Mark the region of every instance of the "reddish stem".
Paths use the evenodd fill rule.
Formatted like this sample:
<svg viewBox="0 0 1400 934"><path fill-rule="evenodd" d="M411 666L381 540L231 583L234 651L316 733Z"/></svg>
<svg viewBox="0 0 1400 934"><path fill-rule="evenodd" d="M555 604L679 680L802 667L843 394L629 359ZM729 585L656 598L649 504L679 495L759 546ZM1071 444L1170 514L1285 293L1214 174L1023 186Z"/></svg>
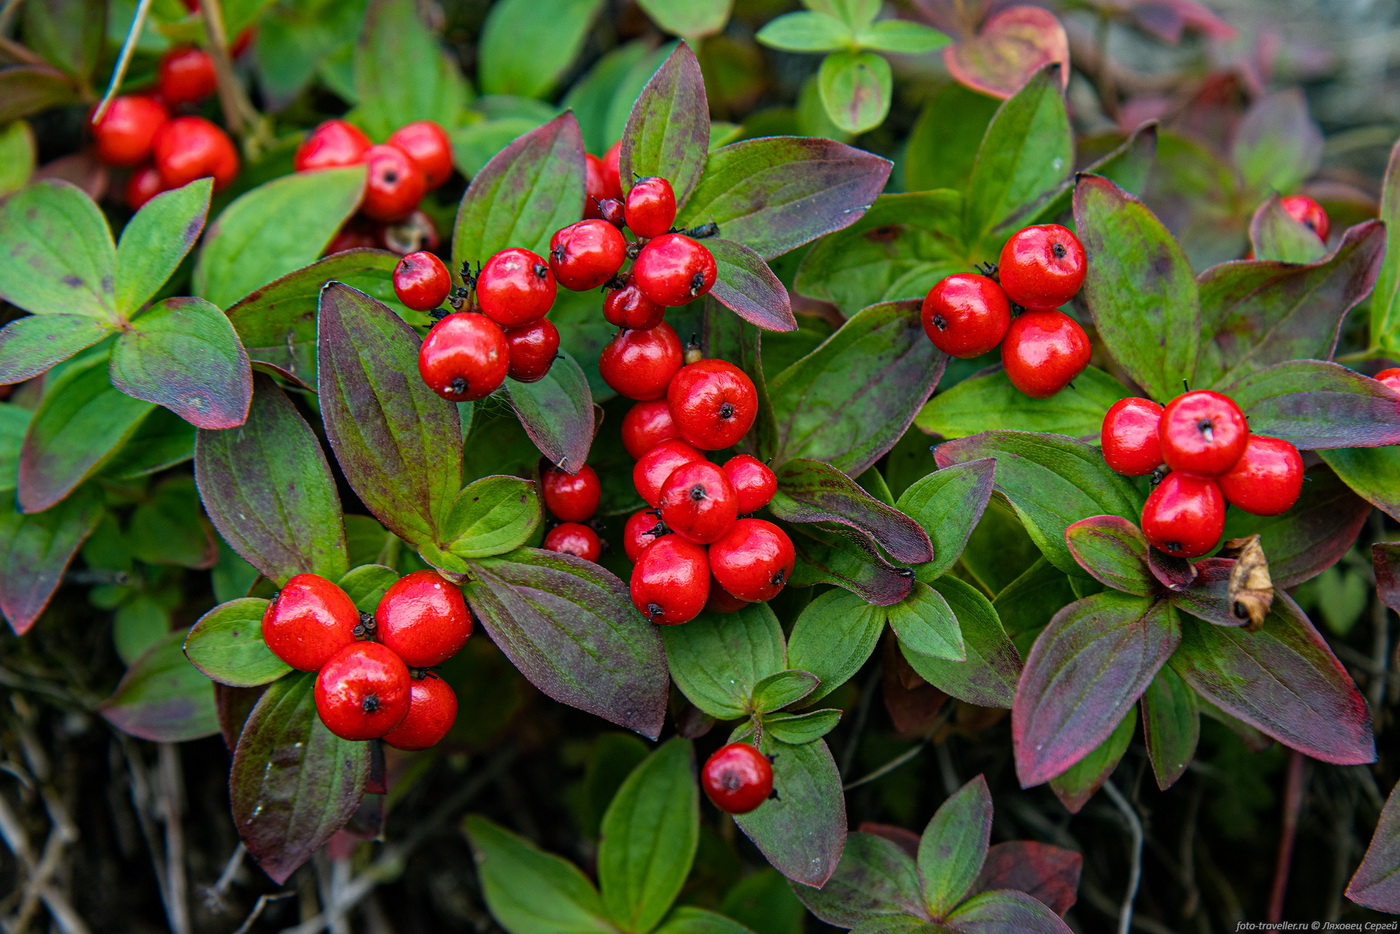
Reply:
<svg viewBox="0 0 1400 934"><path fill-rule="evenodd" d="M1294 750L1290 750L1286 776L1281 833L1275 871L1267 909L1266 922L1277 923L1282 920L1283 904L1286 893L1299 816L1303 801L1305 777L1305 761L1302 754Z"/></svg>

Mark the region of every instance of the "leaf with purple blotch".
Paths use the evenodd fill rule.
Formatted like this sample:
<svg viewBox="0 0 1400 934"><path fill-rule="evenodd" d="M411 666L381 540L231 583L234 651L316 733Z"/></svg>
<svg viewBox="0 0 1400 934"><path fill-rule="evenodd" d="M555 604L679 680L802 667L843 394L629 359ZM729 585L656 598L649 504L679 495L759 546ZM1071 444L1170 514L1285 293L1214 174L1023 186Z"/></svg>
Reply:
<svg viewBox="0 0 1400 934"><path fill-rule="evenodd" d="M1249 416L1251 432L1289 440L1301 450L1387 446L1400 443L1400 394L1381 383L1336 363L1318 360L1293 360L1259 369L1222 388Z"/></svg>
<svg viewBox="0 0 1400 934"><path fill-rule="evenodd" d="M178 188L162 192L143 205L126 224L117 247L115 263L115 300L118 310L130 317L165 284L194 245L205 225L212 189L212 178L201 178Z"/></svg>
<svg viewBox="0 0 1400 934"><path fill-rule="evenodd" d="M1323 467L1307 471L1302 493L1296 505L1280 516L1263 518L1242 514L1231 516L1226 526L1225 539L1240 538L1259 532L1273 583L1277 588L1292 588L1318 575L1341 559L1355 542L1371 511L1370 504L1350 490L1335 474Z"/></svg>
<svg viewBox="0 0 1400 934"><path fill-rule="evenodd" d="M1008 98L1048 65L1059 65L1055 77L1062 92L1069 78L1069 47L1065 30L1053 14L1041 8L1019 5L1005 8L986 20L976 35L943 50L944 63L954 79L972 89L997 97Z"/></svg>
<svg viewBox="0 0 1400 934"><path fill-rule="evenodd" d="M15 384L44 373L56 364L93 345L117 331L114 325L99 318L76 314L41 314L17 318L0 329L0 385Z"/></svg>
<svg viewBox="0 0 1400 934"><path fill-rule="evenodd" d="M0 228L6 235L4 248L0 250L0 298L34 314L78 314L114 323L119 320L114 291L116 250L106 219L93 200L75 186L60 180L43 180L19 190L0 204ZM0 125L8 121L0 116Z"/></svg>
<svg viewBox="0 0 1400 934"><path fill-rule="evenodd" d="M587 380L577 362L566 353L561 353L543 378L530 384L507 380L504 392L529 437L548 460L566 470L578 470L587 460L596 430L595 408Z"/></svg>
<svg viewBox="0 0 1400 934"><path fill-rule="evenodd" d="M0 511L0 566L6 570L0 577L0 610L17 635L24 635L43 612L74 555L96 526L103 513L102 499L94 485L80 488L56 506L42 512L26 515L9 506Z"/></svg>
<svg viewBox="0 0 1400 934"><path fill-rule="evenodd" d="M661 176L670 180L679 207L684 207L705 169L710 137L710 116L704 82L697 56L686 42L681 42L647 83L635 102L623 133L619 167L625 191L634 177Z"/></svg>
<svg viewBox="0 0 1400 934"><path fill-rule="evenodd" d="M1067 546L1078 563L1094 578L1115 590L1146 597L1156 591L1156 580L1148 568L1148 544L1141 530L1129 520L1116 516L1095 516L1074 523L1066 529Z"/></svg>
<svg viewBox="0 0 1400 934"><path fill-rule="evenodd" d="M715 238L704 241L716 261L717 273L715 284L709 294L717 301L751 324L768 331L792 331L797 329L788 292L760 255L745 245L728 239Z"/></svg>
<svg viewBox="0 0 1400 934"><path fill-rule="evenodd" d="M854 832L848 835L837 869L822 888L794 885L793 890L808 909L819 919L833 925L848 928L873 919L911 915L928 917L923 905L914 858L893 841L872 833Z"/></svg>
<svg viewBox="0 0 1400 934"><path fill-rule="evenodd" d="M1072 929L1050 909L1026 893L1013 890L1001 890L981 893L967 900L945 919L946 926L955 934L996 934L1013 931L1017 934L1072 934Z"/></svg>
<svg viewBox="0 0 1400 934"><path fill-rule="evenodd" d="M1084 859L1079 853L1049 844L1030 841L1009 841L991 845L974 887L975 892L1012 889L1026 893L1062 917L1075 903Z"/></svg>
<svg viewBox="0 0 1400 934"><path fill-rule="evenodd" d="M1077 814L1110 777L1126 751L1133 737L1137 720L1136 707L1130 707L1106 739L1067 770L1049 780L1050 789L1071 814Z"/></svg>
<svg viewBox="0 0 1400 934"><path fill-rule="evenodd" d="M1200 732L1200 718L1197 697L1171 667L1167 666L1160 670L1140 699L1144 740L1155 778L1160 789L1166 790L1181 777L1194 756Z"/></svg>
<svg viewBox="0 0 1400 934"><path fill-rule="evenodd" d="M1400 542L1374 543L1372 549L1373 564L1379 597L1385 605L1400 614Z"/></svg>
<svg viewBox="0 0 1400 934"><path fill-rule="evenodd" d="M846 526L868 537L895 560L909 564L933 561L934 554L928 533L910 517L870 496L845 474L831 465L814 460L796 458L785 462L777 470L778 490L769 506L776 517L794 523L834 523Z"/></svg>
<svg viewBox="0 0 1400 934"><path fill-rule="evenodd" d="M1233 602L1229 593L1229 580L1235 563L1235 559L1219 558L1206 558L1194 562L1196 574L1187 586L1170 594L1169 599L1177 608L1214 625L1227 626L1243 626L1249 622L1248 617L1237 616L1232 612Z"/></svg>
<svg viewBox="0 0 1400 934"><path fill-rule="evenodd" d="M110 697L101 702L98 709L107 721L129 735L156 742L182 742L213 735L219 731L212 686L204 674L192 665L181 650L185 634L178 631L170 633L153 645L132 664Z"/></svg>
<svg viewBox="0 0 1400 934"><path fill-rule="evenodd" d="M855 594L872 604L886 606L899 602L911 592L913 581L913 570L890 564L869 541L868 536L855 532L833 531L811 525L798 525L793 540L798 559L790 585L801 587L822 583L834 584Z"/></svg>
<svg viewBox="0 0 1400 934"><path fill-rule="evenodd" d="M845 842L847 824L845 802L840 773L824 740L798 745L788 745L766 734L759 743L760 750L773 758L774 786L780 790L780 797L766 802L756 810L734 817L739 827L762 852L772 866L791 880L805 886L822 887L836 870Z"/></svg>
<svg viewBox="0 0 1400 934"><path fill-rule="evenodd" d="M969 893L985 860L989 846L992 821L992 802L985 778L979 774L942 803L921 835L917 859L917 871L923 902L933 917L943 917L949 914Z"/></svg>
<svg viewBox="0 0 1400 934"><path fill-rule="evenodd" d="M1388 913L1400 913L1400 784L1396 785L1385 803L1373 836L1362 862L1351 879L1346 890L1347 897L1357 904Z"/></svg>

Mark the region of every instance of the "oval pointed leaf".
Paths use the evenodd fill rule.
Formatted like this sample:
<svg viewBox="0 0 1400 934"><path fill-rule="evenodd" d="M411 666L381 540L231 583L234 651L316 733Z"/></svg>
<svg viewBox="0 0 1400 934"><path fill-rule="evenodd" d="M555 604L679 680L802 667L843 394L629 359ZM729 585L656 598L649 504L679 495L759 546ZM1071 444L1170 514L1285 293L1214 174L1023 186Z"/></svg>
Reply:
<svg viewBox="0 0 1400 934"><path fill-rule="evenodd" d="M827 883L819 889L793 885L793 890L808 909L821 920L834 925L849 928L866 921L914 914L925 915L914 860L896 843L871 833L857 832L848 835L839 865Z"/></svg>
<svg viewBox="0 0 1400 934"><path fill-rule="evenodd" d="M1071 524L1066 531L1067 545L1077 562L1096 579L1115 590L1141 596L1151 595L1156 589L1156 581L1148 567L1148 545L1140 529L1130 521L1117 516L1096 516Z"/></svg>
<svg viewBox="0 0 1400 934"><path fill-rule="evenodd" d="M717 279L709 295L750 323L764 330L777 331L797 330L797 323L792 313L789 293L759 254L742 244L725 239L709 239L704 241L714 256L717 266Z"/></svg>
<svg viewBox="0 0 1400 934"><path fill-rule="evenodd" d="M1293 217L1282 206L1280 197L1275 193L1262 203L1251 220L1249 231L1254 259L1294 264L1307 264L1316 262L1327 254L1327 245L1312 227Z"/></svg>
<svg viewBox="0 0 1400 934"><path fill-rule="evenodd" d="M85 487L53 507L42 512L26 515L12 508L0 510L0 566L6 570L0 577L0 610L17 635L24 635L43 612L61 580L74 554L94 529L103 514L101 498L93 487Z"/></svg>
<svg viewBox="0 0 1400 934"><path fill-rule="evenodd" d="M460 66L443 52L437 38L420 18L419 7L411 0L375 0L364 14L354 55L354 83L358 118L373 139L381 141L402 125L419 120L433 120L449 131L460 121L467 94ZM385 80L385 75L394 75L393 80Z"/></svg>
<svg viewBox="0 0 1400 934"><path fill-rule="evenodd" d="M1110 777L1123 757L1134 735L1137 721L1136 709L1130 706L1108 737L1100 744L1067 770L1049 781L1050 789L1071 814L1077 814Z"/></svg>
<svg viewBox="0 0 1400 934"><path fill-rule="evenodd" d="M933 582L930 586L945 599L957 618L966 656L964 662L916 654L901 645L903 657L919 675L943 692L966 702L987 707L1011 708L1021 667L1021 657L1002 626L995 609L981 591L959 579L949 576Z"/></svg>
<svg viewBox="0 0 1400 934"><path fill-rule="evenodd" d="M564 352L553 364L544 378L533 383L521 383L511 380L506 385L506 395L527 433L544 456L563 469L577 469L586 462L594 438L596 423L593 401L586 377L572 357Z"/></svg>
<svg viewBox="0 0 1400 934"><path fill-rule="evenodd" d="M810 695L819 685L819 678L810 672L799 670L784 670L772 674L762 679L754 686L750 706L756 713L770 713L795 703Z"/></svg>
<svg viewBox="0 0 1400 934"><path fill-rule="evenodd" d="M703 613L690 623L661 629L668 665L677 687L700 710L718 719L737 719L749 712L750 702L759 683L787 668L782 630L774 613L766 604L751 604L732 614Z"/></svg>
<svg viewBox="0 0 1400 934"><path fill-rule="evenodd" d="M911 653L923 656L965 662L967 655L957 617L942 595L923 582L916 582L909 596L887 609L888 622L904 648Z"/></svg>
<svg viewBox="0 0 1400 934"><path fill-rule="evenodd" d="M963 903L947 917L946 923L959 934L999 934L1013 930L1019 934L1071 934L1072 929L1051 910L1028 894L1013 889L980 893Z"/></svg>
<svg viewBox="0 0 1400 934"><path fill-rule="evenodd" d="M825 736L839 723L843 712L838 709L824 709L801 714L792 714L782 713L765 716L762 721L764 730L777 739L785 743L796 745L812 742Z"/></svg>
<svg viewBox="0 0 1400 934"><path fill-rule="evenodd" d="M1094 367L1090 367L1075 378L1073 386L1047 399L1030 399L1012 385L1003 369L966 379L935 395L919 412L913 423L921 430L951 440L994 429L1018 430L1060 434L1083 439L1098 438L1106 409L1131 393L1117 379Z"/></svg>
<svg viewBox="0 0 1400 934"><path fill-rule="evenodd" d="M935 917L947 916L970 891L985 860L989 846L992 821L992 802L985 778L979 774L942 803L921 835L917 859L917 870L924 904Z"/></svg>
<svg viewBox="0 0 1400 934"><path fill-rule="evenodd" d="M983 459L938 470L915 482L900 495L895 507L928 531L933 547L934 559L916 568L919 580L929 581L940 577L954 565L986 508L993 488L995 460Z"/></svg>
<svg viewBox="0 0 1400 934"><path fill-rule="evenodd" d="M868 536L896 560L909 563L920 563L933 560L934 554L928 534L911 518L872 497L841 471L820 461L797 459L787 461L778 469L778 491L769 507L774 515L789 522L803 523L826 522L844 525Z"/></svg>
<svg viewBox="0 0 1400 934"><path fill-rule="evenodd" d="M117 320L114 280L116 249L104 215L89 197L73 185L58 180L44 180L24 188L0 204L0 230L5 231L5 245L0 251L0 298L34 314L78 314L111 321Z"/></svg>
<svg viewBox="0 0 1400 934"><path fill-rule="evenodd" d="M105 719L127 734L155 742L183 742L216 734L219 730L212 686L207 678L189 662L181 650L184 637L183 632L172 632L160 639L132 664L111 696L102 702L99 709Z"/></svg>
<svg viewBox="0 0 1400 934"><path fill-rule="evenodd" d="M1387 800L1363 860L1351 879L1346 890L1347 897L1357 904L1383 912L1400 913L1400 784L1396 785Z"/></svg>
<svg viewBox="0 0 1400 934"><path fill-rule="evenodd" d="M1059 64L1058 82L1062 90L1068 81L1069 63L1068 39L1063 28L1053 14L1038 7L1012 6L988 18L975 37L944 49L944 63L956 80L971 88L996 97L1008 98L1050 64Z"/></svg>
<svg viewBox="0 0 1400 934"><path fill-rule="evenodd" d="M507 476L493 476L477 479L459 493L446 520L445 535L449 540L448 550L459 557L476 558L502 554L525 544L543 520L543 508L535 482Z"/></svg>
<svg viewBox="0 0 1400 934"><path fill-rule="evenodd" d="M1400 446L1322 450L1320 457L1351 489L1370 503L1393 518L1400 519L1400 458Z"/></svg>
<svg viewBox="0 0 1400 934"><path fill-rule="evenodd" d="M859 134L879 126L889 112L892 94L892 72L887 60L873 52L842 50L824 57L818 76L818 86L826 113L838 128L848 133Z"/></svg>
<svg viewBox="0 0 1400 934"><path fill-rule="evenodd" d="M274 655L263 640L261 630L262 618L268 603L266 599L249 597L230 601L214 608L199 619L184 640L183 649L187 658L205 677L225 685L236 687L254 687L269 683L291 671L291 667Z"/></svg>
<svg viewBox="0 0 1400 934"><path fill-rule="evenodd" d="M788 642L788 664L794 668L811 672L818 677L820 684L805 700L810 705L850 679L872 655L885 626L885 614L872 607L858 595L835 589L821 594L805 606L794 622Z"/></svg>
<svg viewBox="0 0 1400 934"><path fill-rule="evenodd" d="M1286 439L1302 450L1356 447L1380 447L1400 443L1400 394L1379 382L1334 363L1317 360L1298 360L1272 365L1247 375L1223 390L1249 415L1251 432Z"/></svg>
<svg viewBox="0 0 1400 934"><path fill-rule="evenodd" d="M1274 586L1281 588L1291 588L1320 574L1340 560L1356 541L1371 511L1370 504L1356 495L1330 471L1319 468L1306 473L1303 493L1294 507L1280 517L1241 519L1227 523L1226 540L1258 532Z"/></svg>
<svg viewBox="0 0 1400 934"><path fill-rule="evenodd" d="M58 363L99 342L115 331L114 326L103 320L84 315L70 314L43 314L22 317L10 322L0 330L0 386L18 383L45 372Z"/></svg>
<svg viewBox="0 0 1400 934"><path fill-rule="evenodd" d="M793 540L799 560L790 583L795 586L808 586L818 583L831 583L858 595L867 602L881 606L897 603L911 592L913 581L913 569L894 566L883 558L867 536L854 532L834 532L808 525L796 526L798 533Z"/></svg>
<svg viewBox="0 0 1400 934"><path fill-rule="evenodd" d="M360 612L373 614L385 592L402 577L397 570L383 565L367 564L352 569L335 582L353 601Z"/></svg>
<svg viewBox="0 0 1400 934"><path fill-rule="evenodd" d="M781 797L763 803L758 809L734 818L739 827L762 852L772 866L791 880L806 886L822 887L838 866L846 836L846 809L839 771L824 740L795 746L783 743L770 736L764 737L759 749L773 758L774 784Z"/></svg>
<svg viewBox="0 0 1400 934"><path fill-rule="evenodd" d="M1079 853L1052 845L1030 841L1010 841L991 845L975 887L978 892L1011 889L1024 892L1062 916L1075 904L1084 859Z"/></svg>
<svg viewBox="0 0 1400 934"><path fill-rule="evenodd" d="M510 931L520 934L591 934L609 929L602 901L594 887L573 864L557 856L543 852L524 839L477 815L471 815L464 821L463 828L469 839L481 881L482 893L493 916Z"/></svg>
<svg viewBox="0 0 1400 934"><path fill-rule="evenodd" d="M1321 158L1323 143L1321 131L1309 117L1306 100L1300 88L1293 88L1258 99L1246 112L1236 131L1230 154L1248 191L1261 195L1270 191L1292 192L1317 169Z"/></svg>
<svg viewBox="0 0 1400 934"><path fill-rule="evenodd" d="M634 177L661 176L670 180L678 206L684 207L705 169L710 137L710 118L704 81L698 60L688 44L681 42L648 82L634 104L622 137L620 172L626 190Z"/></svg>
<svg viewBox="0 0 1400 934"><path fill-rule="evenodd" d="M177 189L164 192L151 199L132 217L123 231L116 253L115 292L116 307L124 314L131 316L164 285L196 242L205 225L212 188L212 178L202 178Z"/></svg>
<svg viewBox="0 0 1400 934"><path fill-rule="evenodd" d="M1400 250L1388 249L1384 256L1371 305L1370 322L1371 345L1385 351L1392 357L1400 353ZM1389 232L1400 228L1400 142L1391 151L1384 178L1379 216Z"/></svg>
<svg viewBox="0 0 1400 934"><path fill-rule="evenodd" d="M1162 791L1171 786L1184 774L1194 755L1200 732L1200 717L1196 696L1169 665L1160 670L1140 699L1144 739L1157 784Z"/></svg>

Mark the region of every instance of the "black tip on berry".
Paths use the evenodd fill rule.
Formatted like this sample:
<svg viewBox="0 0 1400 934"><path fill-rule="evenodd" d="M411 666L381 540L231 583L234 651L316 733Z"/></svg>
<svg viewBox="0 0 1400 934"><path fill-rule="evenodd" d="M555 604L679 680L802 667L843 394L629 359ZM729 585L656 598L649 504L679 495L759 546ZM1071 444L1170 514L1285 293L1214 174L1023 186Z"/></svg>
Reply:
<svg viewBox="0 0 1400 934"><path fill-rule="evenodd" d="M615 274L604 283L603 288L606 290L620 290L626 287L627 283L626 278L619 274Z"/></svg>
<svg viewBox="0 0 1400 934"><path fill-rule="evenodd" d="M448 389L454 395L462 395L466 393L469 387L465 379L461 377L456 377L450 383Z"/></svg>
<svg viewBox="0 0 1400 934"><path fill-rule="evenodd" d="M770 583L776 586L781 586L785 584L786 580L786 572L780 568L774 573L770 579Z"/></svg>
<svg viewBox="0 0 1400 934"><path fill-rule="evenodd" d="M782 801L776 788L773 788L770 792L768 798L769 800Z"/></svg>
<svg viewBox="0 0 1400 934"><path fill-rule="evenodd" d="M719 409L719 416L724 419L732 419L735 415L735 409L732 403L727 401L722 403Z"/></svg>
<svg viewBox="0 0 1400 934"><path fill-rule="evenodd" d="M656 617L663 615L664 611L660 605L653 603L649 603L647 606L647 611L648 621L654 621Z"/></svg>
<svg viewBox="0 0 1400 934"><path fill-rule="evenodd" d="M374 714L380 709L380 700L378 696L372 694L366 696L363 700L361 705L363 710L366 714Z"/></svg>
<svg viewBox="0 0 1400 934"><path fill-rule="evenodd" d="M940 331L946 330L948 324L946 320L942 315L936 314L931 319L933 324Z"/></svg>
<svg viewBox="0 0 1400 934"><path fill-rule="evenodd" d="M697 296L704 287L704 278L703 274L697 272L692 276L690 287L690 293Z"/></svg>
<svg viewBox="0 0 1400 934"><path fill-rule="evenodd" d="M542 263L538 263L533 266L533 271L537 278L542 280L548 277L550 271L548 266Z"/></svg>
<svg viewBox="0 0 1400 934"><path fill-rule="evenodd" d="M707 498L705 488L701 485L697 484L690 489L690 498L694 501L702 501Z"/></svg>
<svg viewBox="0 0 1400 934"><path fill-rule="evenodd" d="M1052 246L1052 251L1057 258L1064 258L1067 254L1067 249L1062 243L1057 241Z"/></svg>

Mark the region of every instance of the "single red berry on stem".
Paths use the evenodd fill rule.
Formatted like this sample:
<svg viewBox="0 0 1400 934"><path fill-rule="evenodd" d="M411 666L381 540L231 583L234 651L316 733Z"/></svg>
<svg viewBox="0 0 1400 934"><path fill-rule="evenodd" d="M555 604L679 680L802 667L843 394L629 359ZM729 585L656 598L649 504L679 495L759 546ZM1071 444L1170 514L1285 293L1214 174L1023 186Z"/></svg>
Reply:
<svg viewBox="0 0 1400 934"><path fill-rule="evenodd" d="M1284 440L1260 435L1250 435L1243 455L1232 468L1217 478L1221 492L1227 502L1248 513L1260 516L1276 516L1288 511L1299 499L1303 481L1303 461L1295 445Z"/></svg>
<svg viewBox="0 0 1400 934"><path fill-rule="evenodd" d="M717 808L729 814L744 814L755 810L769 798L773 789L773 772L771 762L757 749L749 743L736 742L722 747L709 757L702 769L701 779L706 795Z"/></svg>
<svg viewBox="0 0 1400 934"><path fill-rule="evenodd" d="M401 724L406 716L410 705L411 685L408 669L404 662L394 651L377 642L356 642L337 653L319 670L313 693L316 709L322 721L331 732L345 740L368 740L382 737Z"/></svg>
<svg viewBox="0 0 1400 934"><path fill-rule="evenodd" d="M432 120L419 120L404 125L393 131L386 143L403 151L417 166L422 173L428 190L435 189L448 180L453 170L453 160L450 140L442 126Z"/></svg>
<svg viewBox="0 0 1400 934"><path fill-rule="evenodd" d="M1178 557L1193 558L1206 554L1217 545L1223 532L1225 519L1225 503L1218 484L1212 479L1174 471L1166 476L1150 494L1142 511L1142 530L1149 543L1159 550Z"/></svg>
<svg viewBox="0 0 1400 934"><path fill-rule="evenodd" d="M518 382L529 383L540 381L549 371L559 353L560 335L556 326L546 318L542 318L517 328L506 328L504 332L509 349L509 360L508 377Z"/></svg>
<svg viewBox="0 0 1400 934"><path fill-rule="evenodd" d="M605 198L621 201L623 196L623 188L620 169L620 153L622 142L618 139L605 153L601 161L603 190Z"/></svg>
<svg viewBox="0 0 1400 934"><path fill-rule="evenodd" d="M1005 293L995 281L985 276L974 274L955 274L946 277L934 285L927 294L921 306L921 320L926 334L937 348L952 357L966 359L979 356L992 350L1000 343L1011 323L1010 305Z"/></svg>
<svg viewBox="0 0 1400 934"><path fill-rule="evenodd" d="M162 57L157 68L157 84L160 95L170 106L196 102L212 94L217 88L217 76L212 59L208 53L198 47L187 46L169 49Z"/></svg>
<svg viewBox="0 0 1400 934"><path fill-rule="evenodd" d="M708 293L715 283L717 268L713 256L703 244L683 234L664 234L649 241L641 250L632 266L632 276L638 287L650 299L668 307L684 305Z"/></svg>
<svg viewBox="0 0 1400 934"><path fill-rule="evenodd" d="M712 357L682 367L670 381L667 391L667 401L681 438L701 450L719 450L733 445L745 436L755 421L758 408L757 388L747 374L733 364Z"/></svg>
<svg viewBox="0 0 1400 934"><path fill-rule="evenodd" d="M1315 232L1320 239L1325 242L1330 232L1330 220L1324 208L1315 200L1305 195L1292 195L1281 198L1280 204L1284 211L1295 219Z"/></svg>
<svg viewBox="0 0 1400 934"><path fill-rule="evenodd" d="M394 269L393 286L397 297L408 308L421 311L437 307L445 301L452 288L450 274L446 266L436 255L426 252L415 252L404 256Z"/></svg>
<svg viewBox="0 0 1400 934"><path fill-rule="evenodd" d="M601 484L593 467L584 463L576 473L569 473L552 464L545 462L540 480L541 492L545 508L555 517L568 522L581 522L590 518L596 513L601 499Z"/></svg>
<svg viewBox="0 0 1400 934"><path fill-rule="evenodd" d="M633 469L633 482L638 493L646 503L654 508L658 505L662 488L672 472L683 465L706 460L704 454L678 438L657 443L638 460Z"/></svg>
<svg viewBox="0 0 1400 934"><path fill-rule="evenodd" d="M710 566L715 578L726 591L738 598L752 602L764 602L771 599L781 591L790 577L795 565L795 552L792 542L783 530L772 523L761 519L745 518L737 521L724 536L709 547Z"/></svg>
<svg viewBox="0 0 1400 934"><path fill-rule="evenodd" d="M660 324L664 319L666 307L646 297L636 285L630 274L621 289L609 289L605 297L603 309L605 319L615 326L633 330L648 330Z"/></svg>
<svg viewBox="0 0 1400 934"><path fill-rule="evenodd" d="M732 484L721 467L708 461L699 461L677 467L662 486L657 506L663 522L677 535L696 544L710 544L725 534L737 520L737 498Z"/></svg>
<svg viewBox="0 0 1400 934"><path fill-rule="evenodd" d="M623 550L629 561L636 562L643 551L660 537L669 533L654 509L642 509L632 514L625 523L623 531Z"/></svg>
<svg viewBox="0 0 1400 934"><path fill-rule="evenodd" d="M152 165L146 165L134 170L129 177L124 190L125 197L128 205L132 210L137 210L156 196L165 190L164 183L157 169Z"/></svg>
<svg viewBox="0 0 1400 934"><path fill-rule="evenodd" d="M472 633L473 623L459 587L447 581L434 570L426 569L407 574L388 588L375 610L376 638L403 659L404 663L416 668L438 665L455 655L465 644Z"/></svg>
<svg viewBox="0 0 1400 934"><path fill-rule="evenodd" d="M395 222L408 217L421 201L427 189L425 177L414 161L403 151L393 146L382 144L372 146L366 151L364 160L368 165L368 174L361 211L372 219L384 222Z"/></svg>
<svg viewBox="0 0 1400 934"><path fill-rule="evenodd" d="M549 265L559 285L574 291L584 291L600 287L616 274L625 260L626 242L620 230L600 218L576 222L560 229L551 237Z"/></svg>
<svg viewBox="0 0 1400 934"><path fill-rule="evenodd" d="M357 165L366 161L366 156L372 144L362 130L344 120L332 119L317 126L297 148L294 158L295 171L300 172Z"/></svg>
<svg viewBox="0 0 1400 934"><path fill-rule="evenodd" d="M401 724L383 736L384 742L397 749L411 751L427 749L439 743L447 734L455 722L458 711L458 702L455 693L445 681L432 672L424 672L419 678L411 678L408 710Z"/></svg>
<svg viewBox="0 0 1400 934"><path fill-rule="evenodd" d="M676 198L670 182L663 177L650 176L634 180L625 199L625 216L626 226L641 238L650 240L666 234L675 222L677 209Z"/></svg>
<svg viewBox="0 0 1400 934"><path fill-rule="evenodd" d="M661 537L639 556L630 578L630 592L633 603L649 621L663 625L675 625L688 622L702 611L708 597L710 574L705 548L686 541L674 534Z"/></svg>
<svg viewBox="0 0 1400 934"><path fill-rule="evenodd" d="M1238 406L1228 397L1210 390L1196 390L1179 395L1165 406L1158 429L1164 463L1173 470L1204 476L1212 476L1224 473L1233 467L1245 450L1249 435L1248 423Z"/></svg>
<svg viewBox="0 0 1400 934"><path fill-rule="evenodd" d="M224 131L209 121L197 116L182 116L171 120L160 129L155 138L153 149L153 159L165 185L169 189L181 187L197 179L212 175L215 190L222 189L232 182L238 171L239 161L237 152L232 142Z"/></svg>
<svg viewBox="0 0 1400 934"><path fill-rule="evenodd" d="M722 468L736 490L736 501L739 515L751 513L768 505L777 491L777 479L775 473L764 463L751 455L739 454L727 461Z"/></svg>
<svg viewBox="0 0 1400 934"><path fill-rule="evenodd" d="M622 396L639 401L658 399L666 395L669 384L681 366L683 350L679 337L670 325L663 322L648 330L621 330L604 348L600 355L599 366L600 374L606 383Z"/></svg>
<svg viewBox="0 0 1400 934"><path fill-rule="evenodd" d="M1031 398L1047 398L1059 392L1086 368L1091 356L1090 342L1082 327L1070 317L1059 311L1024 312L1013 320L1002 342L1002 360L1009 379L1016 388Z"/></svg>
<svg viewBox="0 0 1400 934"><path fill-rule="evenodd" d="M663 398L636 403L631 407L622 420L620 431L623 445L631 457L638 460L653 447L664 441L679 437L668 403Z"/></svg>
<svg viewBox="0 0 1400 934"><path fill-rule="evenodd" d="M518 327L543 317L551 309L557 294L556 279L543 258L528 249L508 248L493 255L484 265L477 279L476 296L480 310L503 327Z"/></svg>
<svg viewBox="0 0 1400 934"><path fill-rule="evenodd" d="M291 577L264 609L261 628L263 640L275 656L299 671L317 671L340 650L356 641L354 630L359 623L359 613L353 601L340 587L323 577L308 572Z"/></svg>
<svg viewBox="0 0 1400 934"><path fill-rule="evenodd" d="M591 527L575 522L566 522L552 528L546 535L543 541L543 549L554 552L573 555L588 561L596 562L602 553L602 543L597 533Z"/></svg>
<svg viewBox="0 0 1400 934"><path fill-rule="evenodd" d="M1130 397L1118 401L1108 409L1101 427L1101 443L1105 462L1115 472L1129 476L1144 476L1150 474L1163 463L1159 434L1159 426L1164 408L1151 400L1138 397Z"/></svg>
<svg viewBox="0 0 1400 934"><path fill-rule="evenodd" d="M157 133L170 121L169 111L161 102L147 95L122 95L114 98L100 120L92 125L97 154L100 161L108 165L125 167L138 165L151 157Z"/></svg>
<svg viewBox="0 0 1400 934"><path fill-rule="evenodd" d="M454 402L471 401L487 397L503 384L509 369L509 347L505 335L497 324L481 314L462 312L447 315L430 330L419 351L419 370L425 384L440 396Z"/></svg>
<svg viewBox="0 0 1400 934"><path fill-rule="evenodd" d="M1084 248L1073 232L1056 223L1026 227L1011 236L1001 250L997 273L1001 287L1012 302L1030 311L1046 311L1056 309L1074 297L1081 288L1087 272L1087 258Z"/></svg>
<svg viewBox="0 0 1400 934"><path fill-rule="evenodd" d="M1400 368L1390 368L1378 371L1373 378L1379 381L1396 392L1400 392Z"/></svg>

